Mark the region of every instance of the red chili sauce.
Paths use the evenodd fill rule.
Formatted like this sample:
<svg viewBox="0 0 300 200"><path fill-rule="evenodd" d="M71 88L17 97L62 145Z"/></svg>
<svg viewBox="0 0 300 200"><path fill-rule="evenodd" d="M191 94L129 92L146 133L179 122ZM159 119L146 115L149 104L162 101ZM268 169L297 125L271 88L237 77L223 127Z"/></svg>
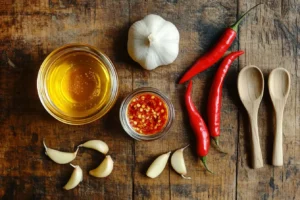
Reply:
<svg viewBox="0 0 300 200"><path fill-rule="evenodd" d="M165 126L167 122L168 118L168 110L164 101L158 96L154 94L150 93L145 93L134 97L129 104L127 114L131 126L137 133L148 135L155 134L161 131Z"/></svg>

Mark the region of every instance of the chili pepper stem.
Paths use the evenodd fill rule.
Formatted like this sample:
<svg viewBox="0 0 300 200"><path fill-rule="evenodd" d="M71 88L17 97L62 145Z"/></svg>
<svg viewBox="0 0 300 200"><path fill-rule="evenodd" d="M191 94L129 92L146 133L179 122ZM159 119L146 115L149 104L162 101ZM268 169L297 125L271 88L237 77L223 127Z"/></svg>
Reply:
<svg viewBox="0 0 300 200"><path fill-rule="evenodd" d="M212 138L217 146L219 147L219 141L218 137L212 137Z"/></svg>
<svg viewBox="0 0 300 200"><path fill-rule="evenodd" d="M222 153L227 154L227 152L224 152L220 146L219 145L219 138L217 137L212 137L212 139L215 143L216 146L219 152L220 151Z"/></svg>
<svg viewBox="0 0 300 200"><path fill-rule="evenodd" d="M206 156L202 157L201 156L201 160L206 170L212 174L215 174L210 170L208 169L206 161Z"/></svg>
<svg viewBox="0 0 300 200"><path fill-rule="evenodd" d="M260 3L256 5L251 8L245 13L231 26L229 27L236 32L237 32L238 27L240 23L243 19L250 11L254 9L258 6L264 3Z"/></svg>

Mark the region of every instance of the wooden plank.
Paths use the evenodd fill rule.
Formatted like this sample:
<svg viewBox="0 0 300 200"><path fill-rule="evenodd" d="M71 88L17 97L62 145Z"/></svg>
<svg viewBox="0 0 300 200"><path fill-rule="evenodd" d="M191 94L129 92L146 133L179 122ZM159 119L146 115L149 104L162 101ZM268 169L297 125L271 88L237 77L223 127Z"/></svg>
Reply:
<svg viewBox="0 0 300 200"><path fill-rule="evenodd" d="M185 151L185 156L188 172L193 180L184 180L172 170L170 174L171 190L171 199L234 199L236 182L235 178L236 170L236 143L238 127L237 112L232 95L234 92L231 79L236 76L236 69L237 65L233 65L225 82L223 94L222 109L221 132L221 146L229 155L225 155L219 152L212 146L208 155L208 165L215 175L211 175L205 171L201 162L195 154L195 145L193 133L189 125L188 119L183 100L185 90L185 86L176 85L175 92L173 96L177 113L177 117L176 124L182 124L176 127L175 131L170 139L173 140L171 144L174 149L184 146L187 143L191 143L192 147ZM181 51L178 61L178 65L177 74L181 75L199 56L204 54L216 42L227 26L234 22L236 18L236 5L234 1L196 1L192 2L178 2L180 8L178 12L179 19L177 19L182 36ZM207 98L216 67L214 67L202 73L194 78L193 99L200 111L203 117L206 118L207 106ZM238 48L234 44L230 51ZM179 77L177 75L175 82Z"/></svg>
<svg viewBox="0 0 300 200"><path fill-rule="evenodd" d="M17 1L4 4L7 9L1 9L0 25L5 28L0 33L1 48L0 50L3 60L1 58L0 77L1 83L0 96L1 118L0 130L3 144L0 149L0 197L4 199L68 199L73 198L106 199L118 199L121 195L123 199L132 199L132 178L126 174L132 174L133 164L132 140L124 134L118 119L119 100L113 110L100 120L84 126L71 126L60 123L47 114L37 97L36 86L37 72L42 61L52 50L64 44L78 42L93 45L108 55L116 66L119 76L122 81L120 85L120 99L131 90L132 77L130 69L126 68L124 61L126 57L126 43L123 39L128 27L128 5L127 1L117 2L100 2L83 0L79 1ZM101 139L108 143L112 157L115 161L115 166L113 174L105 179L97 179L88 175L88 171L97 166L104 157L95 152L90 150L81 150L78 156L73 163L82 166L84 173L84 180L77 189L67 192L62 189L73 169L67 165L58 165L51 161L45 156L42 144L42 138L45 138L48 146L65 151L73 151L75 146L89 139ZM110 7L119 8L118 12L112 13ZM14 65L10 64L9 59Z"/></svg>
<svg viewBox="0 0 300 200"><path fill-rule="evenodd" d="M170 199L169 188L169 172L170 168L168 164L163 172L157 179L151 179L145 176L148 167L155 158L161 154L170 151L169 143L170 145L169 135L173 133L173 128L167 136L156 141L146 142L135 142L135 168L133 180L134 182L134 192L133 197L136 199ZM143 69L136 63L134 63L132 72L133 76L133 90L142 87L151 87L158 88L168 96L170 96L172 92L170 88L172 84L170 71L171 67L161 67L153 71L147 71ZM146 1L130 1L130 22L131 24L136 21L141 19L148 14L153 13L161 14L164 9L166 14L169 11L174 12L174 9L169 9L165 2L161 1L156 2Z"/></svg>
<svg viewBox="0 0 300 200"><path fill-rule="evenodd" d="M297 37L299 30L297 30L297 7L299 10L299 1L275 1L267 2L259 7L249 15L243 24L240 29L240 49L245 50L247 54L239 60L242 67L251 64L259 66L262 70L265 76L265 93L259 113L259 128L264 164L263 168L254 170L249 167L250 148L249 141L249 130L248 119L244 109L241 109L240 125L238 174L237 195L237 199L295 199L299 198L299 190L296 183L299 178L299 165L297 164L299 156L298 146L299 140L297 129L300 122L296 120L297 112L297 82L299 82L296 72L298 67L297 62L297 50L299 41ZM278 67L285 67L291 74L292 81L290 94L284 114L283 135L284 133L284 167L275 167L271 166L274 128L274 113L268 91L267 86L268 75L271 70ZM255 1L239 1L239 14L255 5Z"/></svg>
<svg viewBox="0 0 300 200"><path fill-rule="evenodd" d="M299 155L300 149L300 121L300 66L300 33L299 35L300 29L300 21L299 14L296 19L296 23L297 33L295 37L297 42L295 60L296 58L296 69L295 73L296 85L295 91L296 89L296 95L295 99L296 103L295 116L294 116L296 121L295 134L295 146L294 153L295 161L293 164L297 166L298 165L299 167L300 161L300 153ZM299 178L298 179L294 178L293 180L294 186L290 186L295 188L295 184L297 186L295 190L295 197L299 197L300 195L299 187L300 183ZM299 173L296 167L294 167L293 170L290 170L286 177L289 178L290 173L293 173L295 178L295 173ZM299 11L300 7L300 3L298 0L297 3L297 8Z"/></svg>
<svg viewBox="0 0 300 200"><path fill-rule="evenodd" d="M199 199L197 198L205 199L209 198L216 199L231 199L235 198L235 190L236 144L238 126L237 121L237 108L233 105L234 101L230 99L231 87L233 83L227 80L224 91L224 112L222 124L222 146L228 151L229 155L225 156L212 148L208 158L209 166L216 172L216 176L205 173L202 165L194 153L194 143L191 151L186 149L186 162L189 173L192 177L192 180L184 180L173 171L168 164L162 175L158 178L154 180L147 179L144 175L146 169L156 156L170 150L174 150L194 140L193 135L189 126L183 103L183 95L185 90L185 86L175 84L180 75L202 54L211 46L229 24L234 21L236 15L234 1L212 3L199 1L189 2L180 2L166 3L162 1L142 3L131 0L131 10L138 10L138 13L131 11L131 18L132 22L140 19L150 13L157 13L161 15L166 19L172 21L178 28L181 35L180 54L176 61L171 65L166 67L162 67L150 72L146 72L138 67L134 71L134 84L133 88L144 86L150 86L158 88L170 96L176 110L176 119L173 127L167 138L149 143L136 142L135 148L136 162L136 169L134 181L135 196L138 200L143 197L153 199L157 198L166 199ZM209 87L215 69L205 72L197 77L194 82L194 98L196 105L200 105L201 111L206 111L206 96L208 95ZM236 74L236 70L233 69L230 76ZM216 13L220 15L210 15L211 12ZM206 112L202 112L205 117ZM218 166L227 166L221 168Z"/></svg>

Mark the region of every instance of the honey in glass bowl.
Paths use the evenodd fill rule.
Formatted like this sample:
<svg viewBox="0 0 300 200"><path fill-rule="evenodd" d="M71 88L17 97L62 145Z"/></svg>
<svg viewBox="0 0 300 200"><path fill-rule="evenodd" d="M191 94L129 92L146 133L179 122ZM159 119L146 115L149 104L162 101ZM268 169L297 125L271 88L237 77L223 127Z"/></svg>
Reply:
<svg viewBox="0 0 300 200"><path fill-rule="evenodd" d="M93 47L86 45L73 44L75 45L68 45L60 48L51 53L44 61L40 69L38 77L38 90L41 101L48 112L57 119L68 124L83 124L88 123L97 119L104 115L112 106L116 100L118 88L118 78L114 67L110 60L102 53L97 50Z"/></svg>

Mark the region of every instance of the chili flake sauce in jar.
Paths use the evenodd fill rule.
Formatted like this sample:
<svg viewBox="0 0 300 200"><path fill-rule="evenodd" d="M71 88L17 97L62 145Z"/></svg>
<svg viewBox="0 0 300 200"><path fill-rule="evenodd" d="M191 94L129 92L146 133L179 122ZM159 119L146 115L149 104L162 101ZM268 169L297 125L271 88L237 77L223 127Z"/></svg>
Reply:
<svg viewBox="0 0 300 200"><path fill-rule="evenodd" d="M129 135L135 139L140 140L154 140L163 137L167 133L170 128L173 121L175 115L173 106L169 99L162 93L158 90L154 88L146 87L148 88L141 88L134 91L124 99L120 109L120 120L122 125L124 129Z"/></svg>

